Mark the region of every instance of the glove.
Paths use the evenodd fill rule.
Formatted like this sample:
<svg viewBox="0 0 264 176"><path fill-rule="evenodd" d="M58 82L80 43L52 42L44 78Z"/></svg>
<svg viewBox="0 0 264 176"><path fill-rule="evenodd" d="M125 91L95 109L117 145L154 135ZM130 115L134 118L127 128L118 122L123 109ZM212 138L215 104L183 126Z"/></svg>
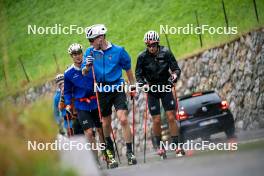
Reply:
<svg viewBox="0 0 264 176"><path fill-rule="evenodd" d="M82 75L86 75L88 73L89 69L88 70L87 66L83 68L82 69Z"/></svg>
<svg viewBox="0 0 264 176"><path fill-rule="evenodd" d="M170 78L167 80L172 84L176 83L178 78L176 73L172 73Z"/></svg>
<svg viewBox="0 0 264 176"><path fill-rule="evenodd" d="M66 113L67 113L71 116L72 116L71 107L72 106L68 105L65 107Z"/></svg>
<svg viewBox="0 0 264 176"><path fill-rule="evenodd" d="M82 68L82 75L86 75L88 73L89 69L87 67L83 67L85 68Z"/></svg>
<svg viewBox="0 0 264 176"><path fill-rule="evenodd" d="M60 96L60 100L58 106L58 107L60 111L64 109L65 107L65 100L63 95Z"/></svg>
<svg viewBox="0 0 264 176"><path fill-rule="evenodd" d="M149 86L148 84L144 84L142 88L142 89L144 92L148 92L150 87Z"/></svg>
<svg viewBox="0 0 264 176"><path fill-rule="evenodd" d="M94 58L91 56L87 56L86 59L87 63L86 66L91 67L93 64Z"/></svg>
<svg viewBox="0 0 264 176"><path fill-rule="evenodd" d="M64 109L65 105L63 101L62 103L61 100L58 105L58 107L60 111Z"/></svg>
<svg viewBox="0 0 264 176"><path fill-rule="evenodd" d="M130 85L130 91L131 101L136 95L136 86L134 85Z"/></svg>

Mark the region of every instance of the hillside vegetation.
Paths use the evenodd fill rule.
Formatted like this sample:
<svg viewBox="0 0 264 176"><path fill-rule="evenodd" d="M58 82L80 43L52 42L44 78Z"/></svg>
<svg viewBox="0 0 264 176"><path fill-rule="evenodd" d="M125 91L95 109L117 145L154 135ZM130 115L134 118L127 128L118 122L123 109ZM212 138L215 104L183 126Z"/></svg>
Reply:
<svg viewBox="0 0 264 176"><path fill-rule="evenodd" d="M85 27L97 23L104 23L108 28L107 38L112 42L125 47L132 57L132 65L135 66L138 53L144 48L143 37L144 33L151 29L160 31L160 25L177 26L185 27L188 23L196 26L195 9L197 11L200 24L205 24L216 27L226 25L221 0L154 0L123 0L125 1L115 0L108 1L102 0L56 0L58 1L48 0L34 1L30 0L16 1L0 0L0 45L0 65L0 97L10 94L53 78L57 70L54 58L54 54L56 55L60 71L63 71L67 65L71 62L67 53L67 49L70 44L74 42L80 42L85 48L89 46L84 34L80 35L75 33L71 35L33 34L28 34L28 25L35 25L38 27L51 27L56 24L64 26L75 25ZM204 45L203 48L208 48L230 40L240 34L264 25L264 0L256 0L260 23L256 19L253 2L252 0L233 0L229 1L225 0L225 4L229 25L238 27L238 35L210 35L207 33L202 36ZM198 36L194 34L192 35L185 35L169 34L168 36L171 46L173 52L178 58L182 58L201 49ZM28 83L18 59L20 57L31 82ZM164 35L161 35L162 44L167 45ZM4 71L6 76L7 82L5 82Z"/></svg>

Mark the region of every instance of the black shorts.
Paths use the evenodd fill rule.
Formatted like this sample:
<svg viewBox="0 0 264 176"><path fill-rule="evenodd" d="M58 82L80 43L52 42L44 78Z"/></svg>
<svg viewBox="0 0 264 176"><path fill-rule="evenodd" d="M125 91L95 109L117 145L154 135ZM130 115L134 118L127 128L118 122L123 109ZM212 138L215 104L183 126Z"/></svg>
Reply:
<svg viewBox="0 0 264 176"><path fill-rule="evenodd" d="M148 106L150 113L152 116L161 114L160 113L160 100L161 100L164 110L167 111L175 110L176 109L175 104L175 100L173 96L172 92L149 92L148 95Z"/></svg>
<svg viewBox="0 0 264 176"><path fill-rule="evenodd" d="M116 110L128 110L127 105L127 100L125 92L99 92L98 95L99 95L99 99L102 116L105 117L111 115L112 111L113 104Z"/></svg>
<svg viewBox="0 0 264 176"><path fill-rule="evenodd" d="M86 130L90 128L101 128L102 126L102 122L101 124L100 119L98 113L98 109L96 109L91 111L81 110L77 110L77 117L79 121L80 125L81 125L83 130Z"/></svg>
<svg viewBox="0 0 264 176"><path fill-rule="evenodd" d="M75 135L84 134L84 132L81 125L80 124L79 120L78 119L74 119L73 121L73 125L74 133Z"/></svg>

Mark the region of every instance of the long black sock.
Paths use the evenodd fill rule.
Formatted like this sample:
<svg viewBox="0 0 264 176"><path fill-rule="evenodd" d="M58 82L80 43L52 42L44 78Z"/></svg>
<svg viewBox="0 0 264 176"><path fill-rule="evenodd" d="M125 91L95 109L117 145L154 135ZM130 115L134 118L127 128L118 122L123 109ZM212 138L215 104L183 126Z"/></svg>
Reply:
<svg viewBox="0 0 264 176"><path fill-rule="evenodd" d="M179 141L178 136L171 136L171 143L173 143L177 145L178 147L178 143Z"/></svg>
<svg viewBox="0 0 264 176"><path fill-rule="evenodd" d="M112 139L110 138L112 137L105 137L106 147L108 149L114 152L114 148Z"/></svg>
<svg viewBox="0 0 264 176"><path fill-rule="evenodd" d="M126 143L127 151L127 153L131 153L132 151L132 143Z"/></svg>
<svg viewBox="0 0 264 176"><path fill-rule="evenodd" d="M155 149L160 148L161 136L154 136L154 146L155 144L154 148L157 148Z"/></svg>

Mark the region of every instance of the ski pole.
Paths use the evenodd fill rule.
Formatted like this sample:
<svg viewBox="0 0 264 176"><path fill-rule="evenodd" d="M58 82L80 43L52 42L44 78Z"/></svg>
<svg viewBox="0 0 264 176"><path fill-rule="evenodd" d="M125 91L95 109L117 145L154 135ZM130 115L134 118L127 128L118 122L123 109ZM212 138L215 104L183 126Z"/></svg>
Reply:
<svg viewBox="0 0 264 176"><path fill-rule="evenodd" d="M145 108L144 123L144 163L146 163L146 138L147 126L147 122L148 108L148 93L146 93L146 103Z"/></svg>
<svg viewBox="0 0 264 176"><path fill-rule="evenodd" d="M175 99L176 112L175 117L176 115L176 119L179 123L179 137L181 142L183 142L182 140L181 131L180 133L181 128L180 130L181 126L181 121L182 120L178 119L177 114L179 114L179 104L177 96L176 87L175 83L174 85L173 83L173 88Z"/></svg>
<svg viewBox="0 0 264 176"><path fill-rule="evenodd" d="M70 125L69 116L67 112L66 113L66 117L67 123L68 129L67 127L68 131L69 137L71 137L71 130Z"/></svg>
<svg viewBox="0 0 264 176"><path fill-rule="evenodd" d="M177 96L176 87L173 83L173 88L175 100L175 107L176 105L175 109L176 107L175 111L176 109L176 114L180 113L179 112L179 104ZM177 117L176 115L176 119L178 120Z"/></svg>
<svg viewBox="0 0 264 176"><path fill-rule="evenodd" d="M132 118L132 124L133 138L133 152L135 155L135 100L133 96L132 99L132 110L133 108L132 112L132 116L133 120Z"/></svg>
<svg viewBox="0 0 264 176"><path fill-rule="evenodd" d="M102 115L100 106L99 97L97 90L98 89L95 89L96 97L98 105L98 111L100 120L102 123ZM118 157L120 163L121 165L119 154L118 152L116 143L115 138L113 134L113 131L111 127L111 131L114 141L114 142L116 149ZM96 85L96 78L93 64L92 66L92 73L93 77L94 85ZM91 50L90 55L93 56L93 52ZM103 134L103 139L105 139L104 134L103 132L102 136ZM106 143L105 140L104 143Z"/></svg>
<svg viewBox="0 0 264 176"><path fill-rule="evenodd" d="M100 120L101 124L102 122L102 118L100 106L99 101L98 94L99 93L95 90L97 102L98 104L98 112ZM94 68L92 64L92 72L94 85L96 85L96 79L94 71ZM104 141L105 139L104 134L102 129L102 137ZM106 162L108 165L107 160L108 160L108 156L106 154L105 156L106 158ZM104 143L106 144L105 140Z"/></svg>
<svg viewBox="0 0 264 176"><path fill-rule="evenodd" d="M102 118L100 105L99 101L98 94L97 90L95 90L97 102L98 102L98 111L100 120L102 123ZM94 85L96 85L96 80L94 79L96 79L93 65L92 67L92 76L93 74Z"/></svg>
<svg viewBox="0 0 264 176"><path fill-rule="evenodd" d="M111 128L111 132L113 139L115 147L115 151L116 151L119 162L121 164L120 156L118 150L116 142L115 135L114 135L112 127Z"/></svg>
<svg viewBox="0 0 264 176"><path fill-rule="evenodd" d="M176 87L176 85L172 82L171 81L173 88L175 100L175 102L176 110L175 108L176 114L175 115L176 119L179 123L180 128L181 126L181 122L180 119L177 118L177 114L179 113L179 104L177 96ZM168 47L170 52L171 52L171 49L168 37L166 33L165 32L165 36ZM179 130L179 136L180 134L180 129Z"/></svg>
<svg viewBox="0 0 264 176"><path fill-rule="evenodd" d="M101 110L100 106L99 97L97 90L95 88L96 97L98 105L98 111L100 120L102 123L102 117ZM111 131L114 142L115 147L119 162L121 165L121 162L117 146L114 134L113 135L113 131L111 127ZM94 70L94 66L92 64L92 72L94 83L95 86L96 84L96 78ZM104 135L103 133L103 137L104 139Z"/></svg>

